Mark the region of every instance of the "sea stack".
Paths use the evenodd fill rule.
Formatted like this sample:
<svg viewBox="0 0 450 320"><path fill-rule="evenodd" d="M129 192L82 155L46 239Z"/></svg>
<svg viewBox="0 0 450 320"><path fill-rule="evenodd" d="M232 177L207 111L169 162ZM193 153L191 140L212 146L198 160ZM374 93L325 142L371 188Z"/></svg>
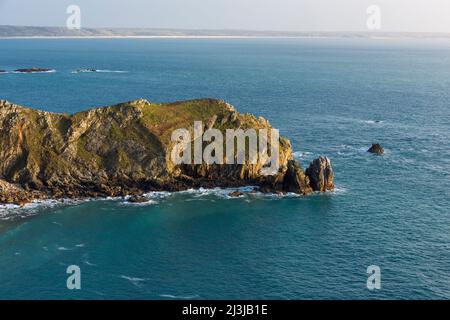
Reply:
<svg viewBox="0 0 450 320"><path fill-rule="evenodd" d="M310 181L310 185L314 191L324 192L334 190L334 174L330 159L324 156L320 156L320 157L312 161L310 165L305 172L308 177Z"/></svg>

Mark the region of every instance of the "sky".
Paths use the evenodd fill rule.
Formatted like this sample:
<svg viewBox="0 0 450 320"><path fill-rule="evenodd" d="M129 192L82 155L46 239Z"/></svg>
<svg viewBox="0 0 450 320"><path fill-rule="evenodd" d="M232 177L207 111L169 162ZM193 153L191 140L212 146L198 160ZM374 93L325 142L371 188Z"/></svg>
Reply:
<svg viewBox="0 0 450 320"><path fill-rule="evenodd" d="M124 0L0 0L0 25L59 26L65 26L69 15L65 12L68 6L74 4L81 8L81 27L136 27L202 29L232 29L288 31L367 31L367 20L369 16L366 10L371 5L377 5L380 9L380 21L381 31L410 32L450 32L450 0Z"/></svg>

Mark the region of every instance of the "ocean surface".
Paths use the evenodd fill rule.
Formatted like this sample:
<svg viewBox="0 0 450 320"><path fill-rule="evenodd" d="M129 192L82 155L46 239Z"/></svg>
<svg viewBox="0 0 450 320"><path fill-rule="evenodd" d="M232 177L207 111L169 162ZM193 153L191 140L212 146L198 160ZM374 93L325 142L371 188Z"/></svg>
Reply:
<svg viewBox="0 0 450 320"><path fill-rule="evenodd" d="M60 203L50 202L28 205L25 209L0 206L0 299L220 299L438 299L450 297L450 41L427 40L321 39L132 39L24 40L0 40L0 69L11 70L30 67L52 68L55 72L40 74L0 73L0 98L19 104L50 111L71 113L97 106L113 104L142 97L155 102L211 97L225 99L240 111L265 116L284 135L291 139L296 156L305 168L318 154L331 157L335 173L336 192L302 197L253 194L229 199L227 190L194 190L178 193L152 193L149 205L131 205L120 199L110 199ZM68 265L81 267L81 290L67 290ZM381 289L370 291L366 284L370 264L381 268ZM376 141L386 148L385 156L376 156L365 152ZM99 73L75 73L82 68L101 69Z"/></svg>

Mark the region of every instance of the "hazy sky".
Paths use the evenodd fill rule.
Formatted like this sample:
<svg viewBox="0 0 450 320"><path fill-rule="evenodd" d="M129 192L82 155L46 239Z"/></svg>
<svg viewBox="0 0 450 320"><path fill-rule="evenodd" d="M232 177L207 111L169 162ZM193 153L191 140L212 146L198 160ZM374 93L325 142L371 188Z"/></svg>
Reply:
<svg viewBox="0 0 450 320"><path fill-rule="evenodd" d="M282 30L305 31L366 31L367 7L374 4L381 8L381 31L450 32L450 0L68 0L0 0L0 25L64 26L67 18L66 9L68 5L75 4L80 6L82 14L82 27L152 27L175 28L214 29Z"/></svg>

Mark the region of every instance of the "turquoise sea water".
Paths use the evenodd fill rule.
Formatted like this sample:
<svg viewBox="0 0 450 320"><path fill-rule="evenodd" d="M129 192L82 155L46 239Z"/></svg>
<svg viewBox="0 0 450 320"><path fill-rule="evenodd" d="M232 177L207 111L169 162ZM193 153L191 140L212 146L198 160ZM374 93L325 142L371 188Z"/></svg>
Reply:
<svg viewBox="0 0 450 320"><path fill-rule="evenodd" d="M297 157L305 168L314 157L324 154L332 159L336 177L337 192L306 197L249 195L236 199L229 199L225 190L203 190L172 194L153 194L154 202L144 206L128 205L119 199L60 204L33 205L20 210L9 207L0 207L0 299L86 298L165 299L189 298L200 299L313 299L450 298L450 42L421 40L306 39L238 40L60 40L0 40L0 69L12 70L23 67L51 67L57 72L42 74L0 74L0 98L19 104L56 112L73 112L143 97L156 102L162 102L203 97L222 98L236 106L239 111L262 115L291 140ZM66 268L70 265L80 265L82 290L66 289ZM368 265L378 265L381 269L381 290L369 291L366 287ZM386 155L379 157L364 152L375 141L385 146ZM103 69L103 73L71 73L80 68Z"/></svg>

